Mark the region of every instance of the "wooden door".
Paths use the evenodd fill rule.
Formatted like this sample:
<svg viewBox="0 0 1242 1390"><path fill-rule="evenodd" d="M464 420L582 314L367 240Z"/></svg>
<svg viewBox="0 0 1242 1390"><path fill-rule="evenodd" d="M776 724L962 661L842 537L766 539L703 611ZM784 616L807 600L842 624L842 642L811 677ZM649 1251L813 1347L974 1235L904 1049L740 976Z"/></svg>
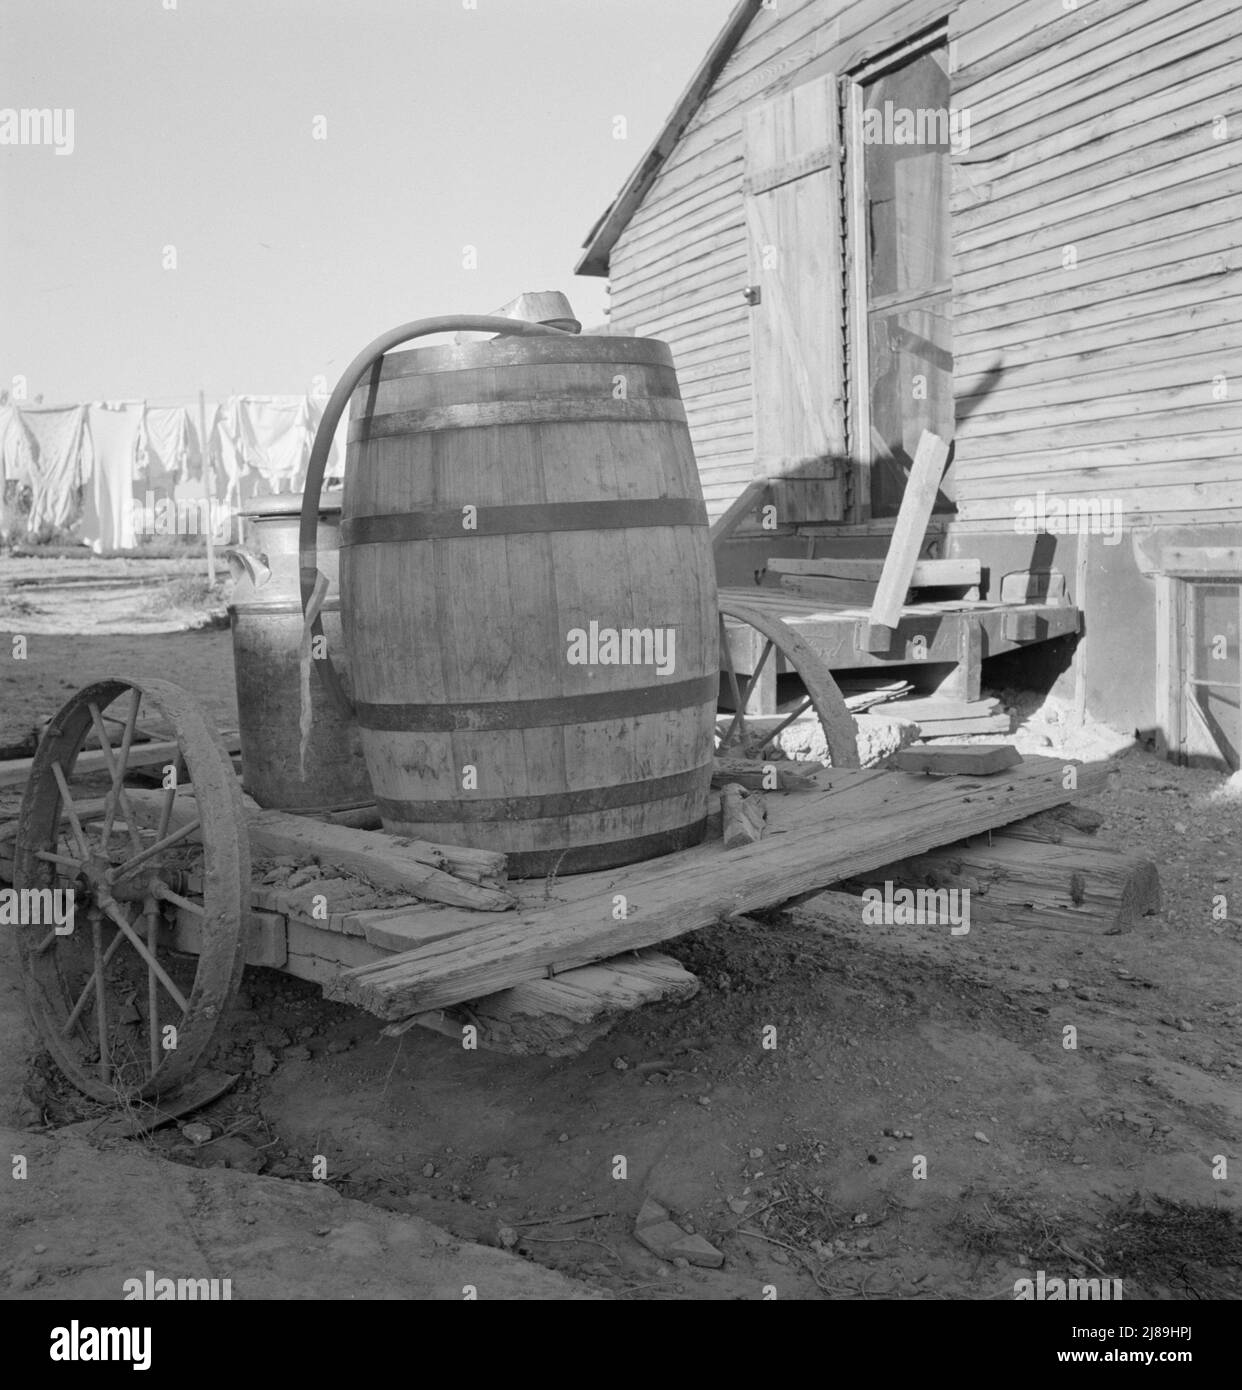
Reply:
<svg viewBox="0 0 1242 1390"><path fill-rule="evenodd" d="M774 488L780 522L839 521L845 516L848 470L845 461L844 384L844 279L840 185L840 122L836 77L827 74L763 102L747 113L744 125L744 191L749 252L756 473L780 479Z"/></svg>

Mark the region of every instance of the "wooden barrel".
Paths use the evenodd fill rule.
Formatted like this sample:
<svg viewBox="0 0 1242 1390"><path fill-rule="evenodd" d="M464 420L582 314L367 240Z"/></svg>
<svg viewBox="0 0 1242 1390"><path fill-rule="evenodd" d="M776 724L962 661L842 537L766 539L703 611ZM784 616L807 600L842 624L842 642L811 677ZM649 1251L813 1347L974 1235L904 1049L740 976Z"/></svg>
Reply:
<svg viewBox="0 0 1242 1390"><path fill-rule="evenodd" d="M357 728L340 714L313 675L310 684L312 726L303 759L299 720L301 648L304 622L298 587L298 537L302 495L280 494L252 498L242 506L242 544L228 553L236 578L230 610L244 788L260 805L300 813L344 810L372 804L373 798ZM318 546L321 568L330 582L322 619L331 651L342 650L337 561L341 506L338 493L336 499L323 498L319 511Z"/></svg>
<svg viewBox="0 0 1242 1390"><path fill-rule="evenodd" d="M342 616L361 736L381 817L389 832L507 852L514 876L574 873L650 858L699 842L705 830L718 679L716 588L704 503L670 352L662 342L630 338L556 336L426 348L387 355L352 396L341 539Z"/></svg>

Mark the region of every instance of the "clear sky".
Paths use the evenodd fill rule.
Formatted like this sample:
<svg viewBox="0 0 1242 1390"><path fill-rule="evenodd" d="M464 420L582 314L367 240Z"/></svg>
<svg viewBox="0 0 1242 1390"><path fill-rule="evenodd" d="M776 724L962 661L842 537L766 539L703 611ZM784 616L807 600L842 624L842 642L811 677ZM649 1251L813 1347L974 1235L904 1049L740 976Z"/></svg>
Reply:
<svg viewBox="0 0 1242 1390"><path fill-rule="evenodd" d="M19 373L49 403L123 398L190 399L197 393L304 393L320 374L331 384L352 356L385 328L428 314L489 311L522 290L560 289L588 327L604 318L604 280L572 274L582 239L647 148L735 0L0 0L0 109L73 109L73 153L38 145L0 145L0 385ZM462 266L465 246L477 247L477 269ZM626 139L614 138L617 116L625 117Z"/></svg>

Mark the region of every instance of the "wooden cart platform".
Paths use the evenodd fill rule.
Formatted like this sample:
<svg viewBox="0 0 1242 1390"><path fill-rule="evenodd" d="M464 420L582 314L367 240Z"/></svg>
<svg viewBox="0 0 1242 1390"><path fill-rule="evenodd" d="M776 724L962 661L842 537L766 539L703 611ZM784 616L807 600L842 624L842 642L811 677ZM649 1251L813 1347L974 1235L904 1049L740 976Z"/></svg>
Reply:
<svg viewBox="0 0 1242 1390"><path fill-rule="evenodd" d="M319 984L327 997L367 1009L396 1034L416 1025L504 1052L561 1054L581 1050L633 1007L695 993L695 976L658 948L677 937L744 914L797 902L878 870L926 873L918 857L1058 808L1099 781L1098 770L1047 757L982 760L962 753L938 775L841 765L812 772L798 765L719 758L706 841L676 854L592 874L510 881L503 854L396 837L383 832L260 808L246 797L226 748L187 693L166 683L113 680L79 691L51 724L36 755L18 818L0 824L0 876L36 903L66 889L81 912L64 933L44 914L17 919L17 938L32 1010L51 1053L76 1086L99 1099L170 1094L205 1059L246 964L270 967ZM161 767L156 788L142 785L138 715L142 702L176 734L177 761ZM1129 866L1107 863L1108 851L1088 865L1102 886L1098 899L1054 897L1052 911L1096 913L1116 885L1135 881ZM742 786L764 785L765 824L754 823L727 849L720 820L737 829ZM114 701L129 709L119 747L108 732L102 712ZM1011 861L976 855L968 875L1008 874ZM1040 893L1065 874L1063 865L1026 875ZM862 899L838 893L834 909L861 920ZM101 756L80 750L93 732Z"/></svg>
<svg viewBox="0 0 1242 1390"><path fill-rule="evenodd" d="M727 852L717 833L695 849L620 869L553 880L507 881L489 910L427 902L370 906L384 895L359 896L359 877L392 887L411 866L409 844L381 832L361 831L250 807L249 833L255 861L300 841L305 862L317 861L322 875L295 890L252 882L246 944L246 963L272 967L321 985L327 997L359 1006L402 1028L415 1024L460 1037L463 1027L474 1026L479 1045L517 1053L578 1051L610 1026L618 1014L655 1000L685 998L697 989L695 977L654 946L735 915L785 904L889 864L1026 818L1069 801L1063 760L1032 756L997 777L930 777L885 770L826 769L813 779L814 791L767 794L768 834L756 844ZM192 909L174 906L172 946L197 954L202 920ZM12 825L0 829L0 878L12 876ZM1093 782L1091 768L1079 767L1079 792ZM132 803L160 794L131 792Z"/></svg>

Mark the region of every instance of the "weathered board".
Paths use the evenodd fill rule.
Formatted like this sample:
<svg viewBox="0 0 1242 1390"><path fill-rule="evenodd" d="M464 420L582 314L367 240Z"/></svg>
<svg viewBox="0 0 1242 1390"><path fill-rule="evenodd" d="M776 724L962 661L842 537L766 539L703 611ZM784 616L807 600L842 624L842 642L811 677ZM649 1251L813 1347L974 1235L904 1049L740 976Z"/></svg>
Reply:
<svg viewBox="0 0 1242 1390"><path fill-rule="evenodd" d="M339 975L325 986L326 994L391 1019L442 1007L628 949L656 944L741 913L786 902L860 873L1064 803L1076 794L1064 788L1065 761L1030 757L1008 774L985 783L964 777L925 778L880 771L835 771L830 792L771 800L771 836L760 843L726 853L718 843L615 873L556 883L553 902L491 919L462 938L451 937ZM1079 768L1079 791L1094 779L1090 768Z"/></svg>

